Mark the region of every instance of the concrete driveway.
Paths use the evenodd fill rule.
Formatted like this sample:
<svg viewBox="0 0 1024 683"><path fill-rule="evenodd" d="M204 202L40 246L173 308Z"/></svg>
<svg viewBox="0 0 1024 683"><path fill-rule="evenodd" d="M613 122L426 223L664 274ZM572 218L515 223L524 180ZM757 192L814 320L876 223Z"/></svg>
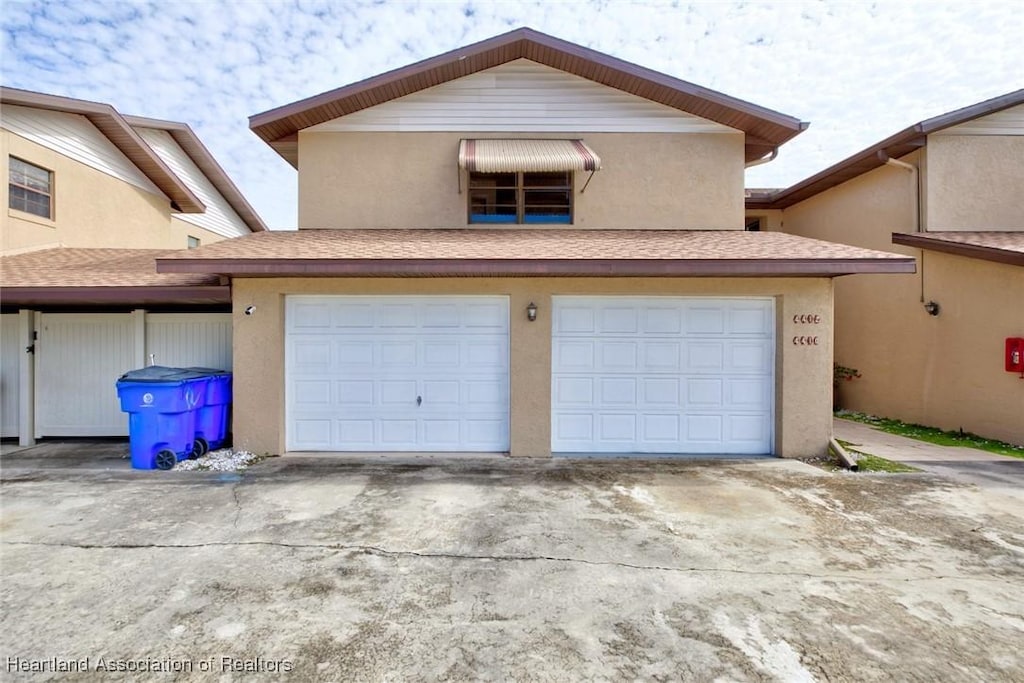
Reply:
<svg viewBox="0 0 1024 683"><path fill-rule="evenodd" d="M23 669L69 666L128 669L110 676L138 681L143 670L181 670L185 679L232 680L256 676L265 680L594 680L863 681L902 680L1012 681L1024 679L1024 510L1016 498L926 475L832 474L798 462L775 460L714 462L414 461L398 464L272 458L241 474L131 472L119 457L95 452L86 463L66 453L43 468L25 452L3 458L0 658L6 680L49 678Z"/></svg>

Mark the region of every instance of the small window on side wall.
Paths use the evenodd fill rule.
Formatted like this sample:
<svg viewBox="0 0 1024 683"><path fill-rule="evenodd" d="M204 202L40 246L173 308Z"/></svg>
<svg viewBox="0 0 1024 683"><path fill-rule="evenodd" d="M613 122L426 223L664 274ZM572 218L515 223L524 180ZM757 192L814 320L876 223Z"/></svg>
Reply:
<svg viewBox="0 0 1024 683"><path fill-rule="evenodd" d="M9 208L28 213L44 218L53 220L53 173L46 169L29 163L15 157L9 157Z"/></svg>
<svg viewBox="0 0 1024 683"><path fill-rule="evenodd" d="M188 238L188 249L194 249L199 247L201 242L199 238L190 235Z"/></svg>
<svg viewBox="0 0 1024 683"><path fill-rule="evenodd" d="M573 224L573 172L542 172L486 173L471 172L469 180L469 195L468 222L472 224Z"/></svg>

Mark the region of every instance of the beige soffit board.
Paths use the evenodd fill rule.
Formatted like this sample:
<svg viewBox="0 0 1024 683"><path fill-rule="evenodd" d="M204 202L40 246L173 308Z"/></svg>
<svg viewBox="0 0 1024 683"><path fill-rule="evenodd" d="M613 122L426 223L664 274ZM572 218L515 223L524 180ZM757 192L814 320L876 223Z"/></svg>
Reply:
<svg viewBox="0 0 1024 683"><path fill-rule="evenodd" d="M581 140L535 139L462 139L460 143L458 161L460 168L473 172L491 173L516 172L595 171L601 168L600 157Z"/></svg>

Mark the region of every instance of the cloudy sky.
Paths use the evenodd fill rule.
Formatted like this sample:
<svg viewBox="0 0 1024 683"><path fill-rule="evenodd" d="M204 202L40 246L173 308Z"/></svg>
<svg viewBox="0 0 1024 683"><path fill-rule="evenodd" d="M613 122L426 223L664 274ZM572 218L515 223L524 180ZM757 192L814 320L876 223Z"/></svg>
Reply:
<svg viewBox="0 0 1024 683"><path fill-rule="evenodd" d="M777 161L748 171L748 187L787 186L917 121L1024 87L1024 18L1015 3L972 0L957 2L630 2L615 0L584 2L416 2L335 0L154 2L88 0L41 2L2 1L2 77L3 85L113 104L122 113L188 122L271 226L285 228L296 224L296 172L247 129L251 115L523 26L527 26L805 120L812 127L782 148Z"/></svg>

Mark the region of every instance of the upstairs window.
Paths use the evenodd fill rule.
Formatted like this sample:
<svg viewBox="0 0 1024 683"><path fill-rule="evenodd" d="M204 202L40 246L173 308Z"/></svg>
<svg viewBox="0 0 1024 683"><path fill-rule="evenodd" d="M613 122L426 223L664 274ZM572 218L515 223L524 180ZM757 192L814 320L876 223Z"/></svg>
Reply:
<svg viewBox="0 0 1024 683"><path fill-rule="evenodd" d="M472 172L469 176L469 193L468 223L473 224L573 224L573 171L558 171L554 172L524 172L492 173Z"/></svg>
<svg viewBox="0 0 1024 683"><path fill-rule="evenodd" d="M189 235L187 239L187 245L188 249L194 249L199 247L201 243L201 239L194 236Z"/></svg>
<svg viewBox="0 0 1024 683"><path fill-rule="evenodd" d="M14 157L9 157L9 208L28 213L47 219L53 219L53 199L52 195L53 175L51 171L34 165Z"/></svg>

